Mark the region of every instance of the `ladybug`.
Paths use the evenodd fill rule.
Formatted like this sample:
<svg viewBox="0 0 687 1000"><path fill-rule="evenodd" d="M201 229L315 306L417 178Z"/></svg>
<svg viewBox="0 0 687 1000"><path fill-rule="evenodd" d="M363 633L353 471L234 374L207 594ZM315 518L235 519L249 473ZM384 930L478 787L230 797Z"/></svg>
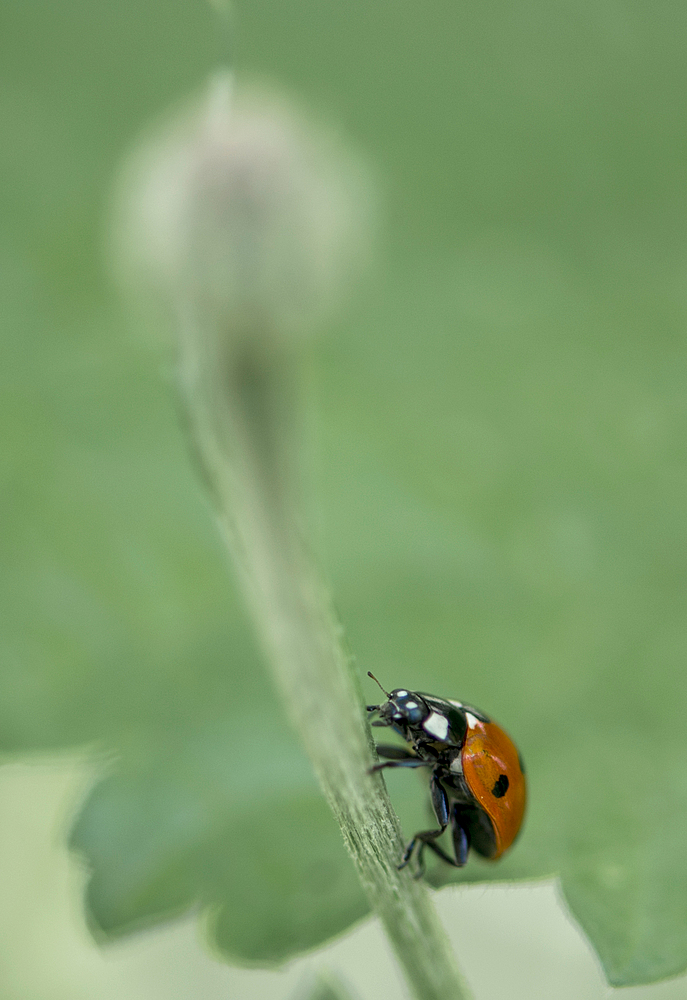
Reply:
<svg viewBox="0 0 687 1000"><path fill-rule="evenodd" d="M482 712L462 702L400 688L387 693L373 675L369 673L388 699L384 704L367 706L368 712L378 712L378 719L371 725L392 728L409 744L408 748L384 744L377 747L378 754L386 760L372 767L370 773L389 768L429 768L431 801L439 828L417 832L406 846L399 868L407 866L416 850L417 878L424 874L423 853L427 847L450 865L460 868L466 864L470 848L487 859L496 860L512 845L522 824L526 801L526 782L522 760L515 746L505 731ZM435 842L451 824L454 858Z"/></svg>

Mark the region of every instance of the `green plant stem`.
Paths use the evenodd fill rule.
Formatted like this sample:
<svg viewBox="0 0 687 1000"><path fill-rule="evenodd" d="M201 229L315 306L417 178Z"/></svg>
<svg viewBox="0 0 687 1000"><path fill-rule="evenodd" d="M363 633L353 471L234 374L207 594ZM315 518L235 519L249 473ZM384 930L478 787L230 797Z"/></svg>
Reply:
<svg viewBox="0 0 687 1000"><path fill-rule="evenodd" d="M470 994L455 964L450 947L425 885L397 866L403 845L400 827L381 776L368 774L375 753L356 677L341 642L342 630L332 611L329 596L299 528L294 422L296 390L291 361L293 346L284 351L277 339L250 331L223 347L220 337L206 336L198 324L188 324L184 335L181 374L194 444L205 472L259 638L290 717L310 757L324 793L334 813L373 910L380 918L417 1000L467 1000Z"/></svg>

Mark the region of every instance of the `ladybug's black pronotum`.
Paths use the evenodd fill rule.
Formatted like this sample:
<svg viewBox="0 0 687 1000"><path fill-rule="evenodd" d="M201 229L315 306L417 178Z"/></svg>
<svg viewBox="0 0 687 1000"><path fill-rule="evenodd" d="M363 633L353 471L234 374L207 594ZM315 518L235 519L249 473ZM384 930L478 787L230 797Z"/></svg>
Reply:
<svg viewBox="0 0 687 1000"><path fill-rule="evenodd" d="M418 876L424 872L423 853L426 846L446 862L456 867L465 866L470 848L491 861L499 858L513 843L521 826L526 802L526 784L522 761L510 737L481 711L457 701L400 688L388 693L382 689L388 700L384 704L367 706L369 712L377 712L379 717L371 725L391 728L403 737L409 746L378 745L378 754L386 760L371 769L426 767L430 769L430 793L438 828L418 832L407 844L399 868L406 867L417 847ZM435 841L451 825L454 854L453 858Z"/></svg>

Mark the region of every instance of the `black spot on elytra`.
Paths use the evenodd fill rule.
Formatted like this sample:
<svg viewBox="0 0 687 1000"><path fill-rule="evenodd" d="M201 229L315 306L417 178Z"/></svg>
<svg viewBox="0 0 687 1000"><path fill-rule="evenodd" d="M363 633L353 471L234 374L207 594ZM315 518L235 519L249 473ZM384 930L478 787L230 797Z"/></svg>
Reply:
<svg viewBox="0 0 687 1000"><path fill-rule="evenodd" d="M492 794L497 798L503 797L507 791L509 786L509 780L506 774L501 774L492 789Z"/></svg>

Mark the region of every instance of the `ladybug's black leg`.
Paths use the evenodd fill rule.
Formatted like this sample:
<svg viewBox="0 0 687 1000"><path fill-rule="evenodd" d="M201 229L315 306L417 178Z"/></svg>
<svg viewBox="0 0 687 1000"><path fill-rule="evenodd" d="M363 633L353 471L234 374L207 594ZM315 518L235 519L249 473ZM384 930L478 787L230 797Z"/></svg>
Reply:
<svg viewBox="0 0 687 1000"><path fill-rule="evenodd" d="M455 867L463 867L467 862L470 845L470 836L468 826L463 824L463 817L460 804L455 804L452 810L450 819L452 831L452 836L455 855L455 860L448 855L439 845L431 841L427 841L424 846L434 851L441 859Z"/></svg>
<svg viewBox="0 0 687 1000"><path fill-rule="evenodd" d="M410 755L407 759L386 761L375 765L369 769L368 773L374 773L383 769L390 768L406 768L429 767L435 766L435 762L431 761L425 761Z"/></svg>
<svg viewBox="0 0 687 1000"><path fill-rule="evenodd" d="M379 756L393 760L404 760L411 759L418 760L417 754L416 754L404 747L394 745L380 744L376 747Z"/></svg>
<svg viewBox="0 0 687 1000"><path fill-rule="evenodd" d="M457 867L456 862L436 843L432 841L427 841L423 846L431 850L444 861L452 866ZM424 873L424 865L422 865L416 877L421 877Z"/></svg>
<svg viewBox="0 0 687 1000"><path fill-rule="evenodd" d="M415 877L420 878L424 872L423 855L425 847L429 847L436 853L450 863L453 864L450 858L433 842L443 834L447 827L449 819L449 813L448 798L445 790L436 776L432 776L430 783L431 800L440 828L419 832L413 837L406 847L399 869L404 868L409 862L416 846L419 842L417 857L418 870Z"/></svg>
<svg viewBox="0 0 687 1000"><path fill-rule="evenodd" d="M470 844L469 830L463 825L460 804L455 804L451 814L451 823L455 856L455 862L450 862L457 867L461 867L465 865L467 861Z"/></svg>

